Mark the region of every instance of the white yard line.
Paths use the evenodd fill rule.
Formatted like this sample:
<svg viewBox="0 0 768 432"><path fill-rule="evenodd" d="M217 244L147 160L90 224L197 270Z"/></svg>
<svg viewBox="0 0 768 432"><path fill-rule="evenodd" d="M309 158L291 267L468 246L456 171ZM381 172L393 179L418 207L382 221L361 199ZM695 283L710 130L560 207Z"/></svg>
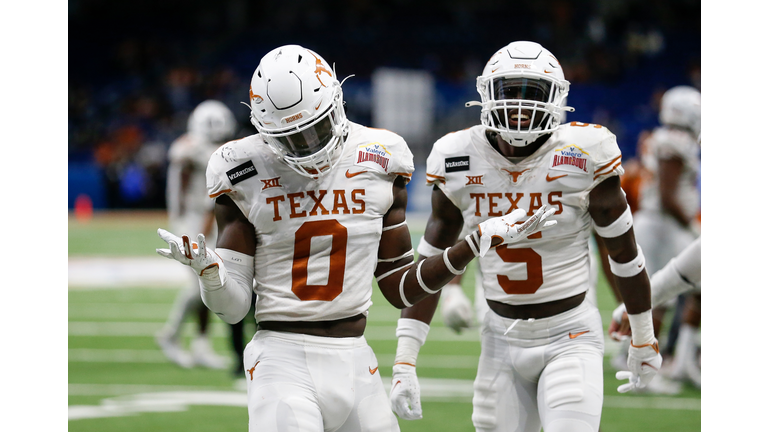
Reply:
<svg viewBox="0 0 768 432"><path fill-rule="evenodd" d="M68 407L68 416L69 420L132 415L143 412L169 412L186 410L192 405L247 407L247 398L244 390L224 390L217 388L206 388L187 386L120 385L110 384L69 384L69 396L96 395L111 396L102 400L100 405L93 406L73 405ZM423 402L471 402L473 394L473 380L420 378L421 398ZM605 396L603 407L637 409L664 409L701 411L701 399L688 398L618 396ZM390 389L391 377L382 377L383 388Z"/></svg>

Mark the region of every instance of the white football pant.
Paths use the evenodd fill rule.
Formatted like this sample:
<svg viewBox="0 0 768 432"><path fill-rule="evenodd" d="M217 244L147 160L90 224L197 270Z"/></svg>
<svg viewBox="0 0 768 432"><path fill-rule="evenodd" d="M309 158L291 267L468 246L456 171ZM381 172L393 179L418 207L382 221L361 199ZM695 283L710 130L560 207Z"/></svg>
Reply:
<svg viewBox="0 0 768 432"><path fill-rule="evenodd" d="M603 364L604 342L599 310L585 300L580 306L552 317L528 321L503 318L490 310L486 315L484 329L481 337L482 347L474 389L472 421L477 431L538 432L543 428L547 432L597 432L600 422L603 397Z"/></svg>
<svg viewBox="0 0 768 432"><path fill-rule="evenodd" d="M247 391L250 432L316 432L321 431L332 432L398 432L400 427L390 407L389 398L383 386L376 357L364 337L354 338L329 338L292 333L258 330L244 351L244 363Z"/></svg>

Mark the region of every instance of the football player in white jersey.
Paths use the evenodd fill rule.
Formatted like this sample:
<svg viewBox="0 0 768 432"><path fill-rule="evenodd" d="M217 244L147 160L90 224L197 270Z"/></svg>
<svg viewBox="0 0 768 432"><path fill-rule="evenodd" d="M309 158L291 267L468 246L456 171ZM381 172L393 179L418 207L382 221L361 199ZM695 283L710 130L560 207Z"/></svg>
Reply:
<svg viewBox="0 0 768 432"><path fill-rule="evenodd" d="M659 118L661 126L655 129L645 143L641 161L650 175L641 187L639 209L635 214L635 230L638 244L648 256L648 270L650 275L660 270L698 236L699 190L697 184L700 167L701 93L691 86L677 86L666 91L661 100ZM700 298L697 293L687 294L685 301L686 312L682 318L674 346L675 356L684 359L693 358L696 348L695 337L700 321ZM675 369L671 375L678 378L689 377L695 385L700 385L700 371L692 363L673 361L671 366ZM653 312L658 323L662 323L666 304L656 304Z"/></svg>
<svg viewBox="0 0 768 432"><path fill-rule="evenodd" d="M215 239L215 230L213 214L213 202L207 197L206 182L206 169L209 158L223 143L234 137L237 123L232 112L224 103L214 100L205 100L192 111L188 120L187 132L172 143L168 152L169 164L167 178L166 197L170 228L175 232L202 232L210 239ZM165 356L182 367L188 368L196 365L210 368L221 369L227 367L227 359L215 353L208 336L209 311L203 303L200 294L197 276L190 270L188 287L179 292L165 325L155 337ZM183 348L180 340L183 324L189 316L195 317L197 333L191 343L191 353Z"/></svg>
<svg viewBox="0 0 768 432"><path fill-rule="evenodd" d="M196 243L162 230L157 232L170 246L157 252L191 266L199 274L201 293L206 305L229 324L240 321L248 311L254 294L257 331L245 350L243 363L247 391L250 431L398 431L398 423L389 406L375 356L363 336L375 277L385 298L397 308L409 306L437 291L479 253L485 254L492 246L514 242L557 223L545 220L554 210L541 210L521 224L525 211L489 220L479 226L478 240L462 240L444 254L414 265L410 236L405 217L407 197L406 185L414 170L411 151L401 137L389 131L369 128L346 120L341 85L330 65L314 51L295 45L281 46L265 55L253 74L250 92L251 120L259 133L224 145L211 156L207 171L208 194L214 200L218 235L216 251L206 248L204 235L198 235Z"/></svg>
<svg viewBox="0 0 768 432"><path fill-rule="evenodd" d="M478 431L552 432L563 431L598 431L603 401L603 333L599 311L586 297L590 276L589 239L594 229L604 240L626 305L633 336L629 350L628 369L621 377L630 381L619 386L620 393L646 386L662 364L651 320L650 288L642 251L635 244L631 214L619 183L621 154L614 135L603 126L577 122L559 124L564 111L572 109L563 105L569 87L557 58L536 42L518 41L499 50L490 58L476 84L482 100L466 104L481 106L481 124L439 138L427 159L427 183L433 185L432 210L424 235L418 247L419 259L430 259L454 243L462 228L520 209L531 215L546 204L556 211L552 217L558 225L513 244L496 248L477 261L489 310L485 315L481 337L481 353L474 389L472 422ZM402 312L398 325L398 354L414 344L408 328L426 328L434 312L438 296L433 296ZM411 363L396 358L393 379L415 381L415 355L411 349ZM395 409L418 403L418 383L409 394L393 387L390 400Z"/></svg>
<svg viewBox="0 0 768 432"><path fill-rule="evenodd" d="M652 301L653 306L664 303L684 293L700 290L701 276L701 239L699 236L677 256L673 258L660 270L652 275L651 279ZM625 318L626 308L622 302L612 313L612 320L608 331L612 338L618 340L632 333Z"/></svg>

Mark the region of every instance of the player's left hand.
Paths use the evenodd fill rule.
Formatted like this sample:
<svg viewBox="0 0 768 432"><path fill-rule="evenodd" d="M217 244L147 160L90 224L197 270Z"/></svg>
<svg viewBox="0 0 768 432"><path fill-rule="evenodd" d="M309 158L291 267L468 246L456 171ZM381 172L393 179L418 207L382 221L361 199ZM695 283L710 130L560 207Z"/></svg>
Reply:
<svg viewBox="0 0 768 432"><path fill-rule="evenodd" d="M402 364L395 364L393 368L392 385L390 395L391 408L399 417L408 420L422 419L422 410L420 400L420 388L414 366Z"/></svg>
<svg viewBox="0 0 768 432"><path fill-rule="evenodd" d="M635 389L641 389L647 386L656 375L661 367L662 362L662 358L659 352L658 341L654 339L653 343L645 344L638 347L630 343L628 354L627 363L629 371L620 371L615 374L616 378L620 380L629 380L629 382L619 386L617 390L621 393L625 393Z"/></svg>
<svg viewBox="0 0 768 432"><path fill-rule="evenodd" d="M613 340L618 341L622 341L631 336L631 329L625 305L622 302L612 313L612 320L608 329L608 333Z"/></svg>
<svg viewBox="0 0 768 432"><path fill-rule="evenodd" d="M158 254L167 258L172 259L189 266L194 270L196 274L202 276L204 271L210 269L218 270L219 266L216 253L206 248L205 237L203 234L198 234L198 243L190 242L188 236L184 235L181 238L163 229L158 229L158 235L169 244L169 249L155 249ZM210 274L207 271L206 275Z"/></svg>
<svg viewBox="0 0 768 432"><path fill-rule="evenodd" d="M490 248L498 246L517 242L536 232L542 231L557 224L556 221L544 221L550 216L555 213L555 209L546 210L546 206L542 206L531 216L522 223L517 223L524 218L527 212L521 209L516 209L507 215L486 220L478 225L480 238L479 253L481 257L485 255Z"/></svg>

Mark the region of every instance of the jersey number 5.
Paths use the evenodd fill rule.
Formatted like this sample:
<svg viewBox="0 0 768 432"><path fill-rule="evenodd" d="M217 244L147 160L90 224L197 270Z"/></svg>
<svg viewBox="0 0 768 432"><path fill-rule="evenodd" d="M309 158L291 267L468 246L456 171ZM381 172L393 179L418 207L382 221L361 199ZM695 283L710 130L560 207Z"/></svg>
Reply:
<svg viewBox="0 0 768 432"><path fill-rule="evenodd" d="M327 301L332 301L342 292L346 260L346 252L348 235L347 229L336 220L325 220L321 221L307 221L297 231L295 237L292 273L292 292L302 301L314 300ZM331 236L332 239L328 280L325 285L308 285L308 267L312 237Z"/></svg>
<svg viewBox="0 0 768 432"><path fill-rule="evenodd" d="M536 292L543 283L542 257L531 248L510 248L503 246L495 249L500 257L506 263L522 263L526 264L527 276L526 280L512 280L503 275L497 275L498 282L504 291L508 294L532 294Z"/></svg>

